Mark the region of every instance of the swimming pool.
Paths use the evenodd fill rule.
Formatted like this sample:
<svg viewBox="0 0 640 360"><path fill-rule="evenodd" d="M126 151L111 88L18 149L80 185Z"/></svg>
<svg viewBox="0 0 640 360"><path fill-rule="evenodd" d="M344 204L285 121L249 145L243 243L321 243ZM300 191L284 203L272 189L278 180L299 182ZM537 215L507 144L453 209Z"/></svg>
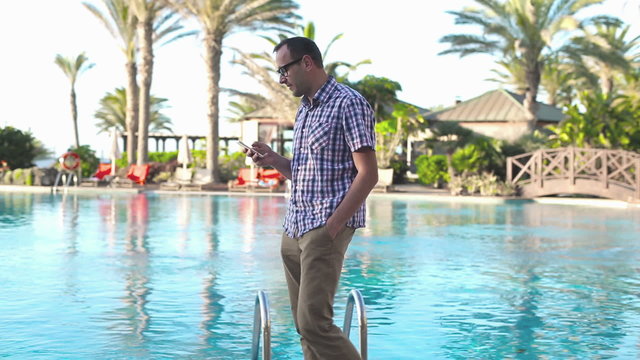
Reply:
<svg viewBox="0 0 640 360"><path fill-rule="evenodd" d="M288 298L279 255L281 224L286 204L282 197L122 194L79 195L0 193L0 358L17 359L249 359L254 302L257 290L266 289L271 303L273 359L302 359L289 311ZM374 197L368 203L369 228L357 231L348 253L336 303L336 320L341 326L348 290L358 287L365 298L369 319L369 359L516 359L561 358L636 359L640 357L640 210L526 203L502 204L468 204ZM351 337L357 343L356 328Z"/></svg>

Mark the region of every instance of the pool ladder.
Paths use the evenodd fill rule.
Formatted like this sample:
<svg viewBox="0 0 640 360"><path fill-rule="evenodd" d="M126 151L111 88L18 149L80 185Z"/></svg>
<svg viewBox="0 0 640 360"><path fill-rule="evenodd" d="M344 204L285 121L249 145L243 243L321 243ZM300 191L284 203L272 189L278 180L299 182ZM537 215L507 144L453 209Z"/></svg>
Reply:
<svg viewBox="0 0 640 360"><path fill-rule="evenodd" d="M72 180L74 184L77 187L79 182L79 177L77 173L73 172L65 171L60 171L57 175L52 188L52 192L55 193L57 192L60 185L62 185L65 194Z"/></svg>
<svg viewBox="0 0 640 360"><path fill-rule="evenodd" d="M271 322L269 312L269 306L267 294L261 290L257 294L255 302L253 334L251 356L251 360L257 360L259 356L260 338L261 332L263 337L262 356L262 360L271 360ZM348 338L350 333L354 306L358 316L358 322L360 333L360 353L362 360L367 360L368 356L367 347L367 321L365 305L363 298L359 290L355 289L349 293L346 308L343 328L343 332Z"/></svg>

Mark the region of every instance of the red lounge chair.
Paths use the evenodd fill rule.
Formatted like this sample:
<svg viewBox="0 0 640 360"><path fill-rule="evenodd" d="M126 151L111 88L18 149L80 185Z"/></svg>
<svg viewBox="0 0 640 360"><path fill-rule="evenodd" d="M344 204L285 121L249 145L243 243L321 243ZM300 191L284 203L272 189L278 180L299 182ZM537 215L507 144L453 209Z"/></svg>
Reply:
<svg viewBox="0 0 640 360"><path fill-rule="evenodd" d="M262 169L260 173L259 174L259 179L265 180L265 181L273 179L278 181L276 182L280 183L285 180L285 177L275 169Z"/></svg>
<svg viewBox="0 0 640 360"><path fill-rule="evenodd" d="M256 184L258 180L259 176L260 169L243 168L239 169L237 179L228 181L228 191L245 191L252 185Z"/></svg>
<svg viewBox="0 0 640 360"><path fill-rule="evenodd" d="M258 176L258 181L252 189L252 190L257 191L275 191L279 189L281 184L287 179L275 169L261 169L261 170Z"/></svg>
<svg viewBox="0 0 640 360"><path fill-rule="evenodd" d="M143 185L146 183L146 179L149 173L150 168L150 164L136 165L131 165L127 174L127 178L138 184Z"/></svg>
<svg viewBox="0 0 640 360"><path fill-rule="evenodd" d="M111 174L111 163L100 163L96 172L93 176L98 179L102 181L105 176L107 176Z"/></svg>

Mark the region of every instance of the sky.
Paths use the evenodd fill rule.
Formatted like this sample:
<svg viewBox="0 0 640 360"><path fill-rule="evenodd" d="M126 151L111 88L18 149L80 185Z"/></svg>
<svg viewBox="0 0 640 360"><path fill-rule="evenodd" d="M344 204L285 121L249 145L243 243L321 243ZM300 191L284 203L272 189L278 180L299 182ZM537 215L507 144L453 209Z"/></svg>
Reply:
<svg viewBox="0 0 640 360"><path fill-rule="evenodd" d="M86 10L79 0L33 0L29 1L0 1L0 126L10 126L29 131L56 155L62 154L73 142L73 131L69 101L70 83L54 62L56 54L73 58L83 51L95 66L81 75L76 84L80 144L89 144L99 156L106 159L110 145L109 133L97 133L95 113L104 94L125 85L124 57L117 43L98 20ZM448 46L438 41L446 34L474 32L474 28L454 25L454 16L445 12L473 5L471 0L428 1L422 0L397 0L393 2L378 0L298 0L303 24L312 20L316 25L316 43L322 51L336 34L345 34L331 48L325 61L339 60L355 63L365 59L371 60L372 64L362 66L348 77L354 82L369 74L397 81L402 87L399 99L424 108L454 104L456 99L466 100L496 88L498 84L485 80L491 77L495 59L486 55L469 56L461 59L456 55L438 56ZM205 135L207 130L207 85L201 37L193 37L179 40L155 49L152 95L167 98L170 107L163 112L172 120L174 134ZM244 74L240 66L230 64L234 47L246 52L271 52L271 45L254 33L238 32L225 38L220 86L253 92L262 91L255 81ZM640 0L607 0L604 5L593 6L578 16L605 14L617 16L632 25L631 35L640 35ZM230 98L222 94L220 136L237 134L237 126L228 124L227 104ZM197 23L185 22L186 29L197 29ZM100 7L103 3L98 0L86 0Z"/></svg>

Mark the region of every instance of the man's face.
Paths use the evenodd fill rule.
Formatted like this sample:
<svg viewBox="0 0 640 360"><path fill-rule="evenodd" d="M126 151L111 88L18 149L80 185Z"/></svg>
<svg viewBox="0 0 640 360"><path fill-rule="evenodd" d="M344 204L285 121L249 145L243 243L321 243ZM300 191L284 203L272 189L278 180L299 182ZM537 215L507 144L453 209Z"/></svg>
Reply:
<svg viewBox="0 0 640 360"><path fill-rule="evenodd" d="M292 92L294 96L299 97L304 95L304 86L302 81L304 74L302 66L303 60L302 58L298 59L293 59L289 52L288 46L284 44L276 53L276 60L275 58L276 65L281 72L279 75L279 82L287 86Z"/></svg>

